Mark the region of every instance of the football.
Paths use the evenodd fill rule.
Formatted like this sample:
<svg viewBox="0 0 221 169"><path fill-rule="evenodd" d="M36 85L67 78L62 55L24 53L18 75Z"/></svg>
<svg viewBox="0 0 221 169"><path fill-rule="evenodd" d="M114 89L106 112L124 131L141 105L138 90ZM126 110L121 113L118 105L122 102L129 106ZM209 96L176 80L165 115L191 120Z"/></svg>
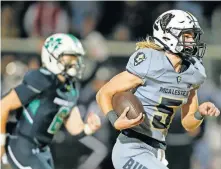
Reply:
<svg viewBox="0 0 221 169"><path fill-rule="evenodd" d="M112 105L115 112L117 113L118 117L121 115L126 107L130 107L130 108L127 114L127 118L129 119L133 119L137 117L138 117L141 112L143 113L145 112L141 102L132 92L122 92L115 94L112 99Z"/></svg>

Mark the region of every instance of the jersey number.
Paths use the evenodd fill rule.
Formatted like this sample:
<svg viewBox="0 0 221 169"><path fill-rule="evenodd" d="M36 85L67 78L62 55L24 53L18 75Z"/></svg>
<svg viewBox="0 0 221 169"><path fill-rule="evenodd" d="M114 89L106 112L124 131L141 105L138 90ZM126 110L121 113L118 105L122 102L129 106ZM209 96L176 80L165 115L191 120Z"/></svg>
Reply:
<svg viewBox="0 0 221 169"><path fill-rule="evenodd" d="M63 123L64 119L66 118L70 111L71 110L67 107L61 107L58 112L53 119L53 120L50 125L47 131L47 132L51 134L55 134L60 128Z"/></svg>
<svg viewBox="0 0 221 169"><path fill-rule="evenodd" d="M152 126L157 129L168 129L173 118L174 114L174 108L179 107L183 102L183 100L177 100L169 98L163 97L162 96L160 104L157 107L156 105L157 110L154 114L152 122Z"/></svg>

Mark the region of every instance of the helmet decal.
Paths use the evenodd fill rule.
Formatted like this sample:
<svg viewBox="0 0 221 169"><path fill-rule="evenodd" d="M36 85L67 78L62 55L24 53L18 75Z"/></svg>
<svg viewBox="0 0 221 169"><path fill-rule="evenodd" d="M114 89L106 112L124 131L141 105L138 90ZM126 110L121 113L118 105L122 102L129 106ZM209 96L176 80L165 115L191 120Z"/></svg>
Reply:
<svg viewBox="0 0 221 169"><path fill-rule="evenodd" d="M61 43L62 45L61 40L63 39L59 38L54 39L52 36L49 40L49 41L46 42L45 47L45 48L51 52L55 52L53 51L56 50Z"/></svg>
<svg viewBox="0 0 221 169"><path fill-rule="evenodd" d="M164 15L160 20L160 25L163 31L165 32L167 26L171 20L175 15L171 14L172 13L168 13Z"/></svg>

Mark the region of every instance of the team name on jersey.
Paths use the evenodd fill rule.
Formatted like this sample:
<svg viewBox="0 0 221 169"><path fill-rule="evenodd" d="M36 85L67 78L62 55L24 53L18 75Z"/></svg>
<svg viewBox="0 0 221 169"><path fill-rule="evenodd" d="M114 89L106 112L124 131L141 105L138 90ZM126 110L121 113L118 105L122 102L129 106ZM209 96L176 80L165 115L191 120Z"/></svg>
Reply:
<svg viewBox="0 0 221 169"><path fill-rule="evenodd" d="M180 90L172 89L160 87L159 93L160 92L168 94L176 95L177 97L177 95L186 96L184 97L188 96L189 92L190 91Z"/></svg>

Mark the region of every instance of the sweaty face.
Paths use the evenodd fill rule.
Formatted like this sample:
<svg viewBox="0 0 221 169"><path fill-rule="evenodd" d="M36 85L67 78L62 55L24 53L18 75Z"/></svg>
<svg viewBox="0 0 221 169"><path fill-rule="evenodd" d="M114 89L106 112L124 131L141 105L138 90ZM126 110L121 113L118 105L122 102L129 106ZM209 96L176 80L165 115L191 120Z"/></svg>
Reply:
<svg viewBox="0 0 221 169"><path fill-rule="evenodd" d="M202 58L204 55L206 47L206 44L201 41L201 36L203 33L201 29L199 28L187 28L183 30L182 29L178 36L173 35L178 39L177 48L178 53L179 53L184 57L194 56L198 58Z"/></svg>
<svg viewBox="0 0 221 169"><path fill-rule="evenodd" d="M77 56L67 55L62 56L59 60L63 65L71 65L69 66L73 65L73 66L77 64L77 60L78 60Z"/></svg>
<svg viewBox="0 0 221 169"><path fill-rule="evenodd" d="M183 41L185 45L184 44L184 48L186 48L189 49L187 48L193 49L194 46L193 46L195 42L194 38L195 36L193 32L186 32L182 34Z"/></svg>
<svg viewBox="0 0 221 169"><path fill-rule="evenodd" d="M200 35L199 33L195 33L194 31L188 30L187 31L183 31L180 37L180 43L182 47L183 45L183 49L182 51L185 55L194 56L199 50L199 46L198 46Z"/></svg>

